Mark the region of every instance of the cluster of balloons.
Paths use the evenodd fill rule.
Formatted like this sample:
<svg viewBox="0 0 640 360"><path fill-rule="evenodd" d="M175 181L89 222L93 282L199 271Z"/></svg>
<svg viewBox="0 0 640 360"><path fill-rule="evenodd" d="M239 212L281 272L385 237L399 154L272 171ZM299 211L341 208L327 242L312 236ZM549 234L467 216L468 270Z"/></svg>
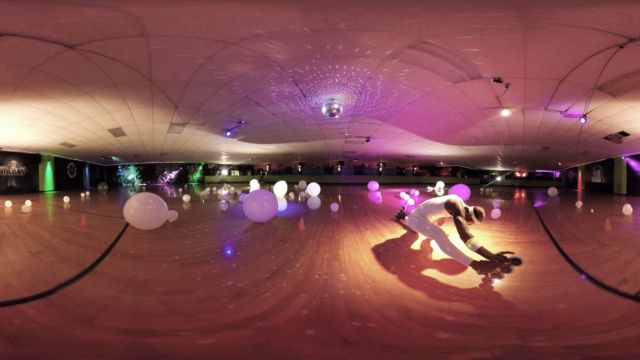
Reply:
<svg viewBox="0 0 640 360"><path fill-rule="evenodd" d="M633 213L633 208L631 204L627 203L625 203L622 207L621 212L622 210L623 215L628 216L632 215ZM583 205L584 205L582 201L578 200L575 204L575 207L579 209L583 207ZM593 213L593 209L592 209L589 211Z"/></svg>
<svg viewBox="0 0 640 360"><path fill-rule="evenodd" d="M409 205L411 206L415 205L415 201L410 195L403 191L400 194L400 198L404 201Z"/></svg>
<svg viewBox="0 0 640 360"><path fill-rule="evenodd" d="M438 196L443 196L445 192L445 183L442 181L437 181L435 187L432 187L428 186L427 188L427 192L433 192Z"/></svg>

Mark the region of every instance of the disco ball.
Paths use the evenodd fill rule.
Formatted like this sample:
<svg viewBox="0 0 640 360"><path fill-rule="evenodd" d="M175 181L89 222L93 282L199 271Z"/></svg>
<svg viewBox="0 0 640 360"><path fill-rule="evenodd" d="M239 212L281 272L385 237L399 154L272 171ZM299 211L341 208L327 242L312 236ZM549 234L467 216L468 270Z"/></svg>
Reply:
<svg viewBox="0 0 640 360"><path fill-rule="evenodd" d="M334 99L327 101L322 107L322 112L324 116L331 118L337 118L341 115L342 111L342 106L335 100Z"/></svg>

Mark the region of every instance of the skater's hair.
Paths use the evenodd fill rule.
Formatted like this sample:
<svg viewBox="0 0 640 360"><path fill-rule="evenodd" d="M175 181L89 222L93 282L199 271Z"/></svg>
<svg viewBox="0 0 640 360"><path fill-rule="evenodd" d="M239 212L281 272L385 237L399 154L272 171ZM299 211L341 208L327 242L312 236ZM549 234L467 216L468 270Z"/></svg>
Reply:
<svg viewBox="0 0 640 360"><path fill-rule="evenodd" d="M472 214L475 221L473 222L482 222L485 218L485 212L483 208L479 206L472 206Z"/></svg>

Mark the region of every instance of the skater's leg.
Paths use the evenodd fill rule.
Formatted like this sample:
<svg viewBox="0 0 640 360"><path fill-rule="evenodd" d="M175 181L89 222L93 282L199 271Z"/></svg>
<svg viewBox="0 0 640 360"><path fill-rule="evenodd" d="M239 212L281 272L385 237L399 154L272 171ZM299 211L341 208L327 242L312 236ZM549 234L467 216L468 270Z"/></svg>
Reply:
<svg viewBox="0 0 640 360"><path fill-rule="evenodd" d="M441 250L447 255L468 267L474 260L468 256L454 245L449 239L446 233L438 226L428 221L423 216L414 216L411 214L406 218L407 225L415 231L429 238L433 239Z"/></svg>

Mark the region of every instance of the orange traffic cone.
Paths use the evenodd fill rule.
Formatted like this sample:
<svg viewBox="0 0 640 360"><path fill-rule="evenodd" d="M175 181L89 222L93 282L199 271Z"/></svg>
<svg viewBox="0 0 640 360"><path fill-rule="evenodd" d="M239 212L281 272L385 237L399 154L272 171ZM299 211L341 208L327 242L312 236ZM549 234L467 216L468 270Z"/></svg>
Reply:
<svg viewBox="0 0 640 360"><path fill-rule="evenodd" d="M88 226L88 222L86 217L83 213L81 216L80 225L81 228L87 228Z"/></svg>
<svg viewBox="0 0 640 360"><path fill-rule="evenodd" d="M612 224L610 218L607 217L605 220L604 225L604 230L607 231L612 231Z"/></svg>

